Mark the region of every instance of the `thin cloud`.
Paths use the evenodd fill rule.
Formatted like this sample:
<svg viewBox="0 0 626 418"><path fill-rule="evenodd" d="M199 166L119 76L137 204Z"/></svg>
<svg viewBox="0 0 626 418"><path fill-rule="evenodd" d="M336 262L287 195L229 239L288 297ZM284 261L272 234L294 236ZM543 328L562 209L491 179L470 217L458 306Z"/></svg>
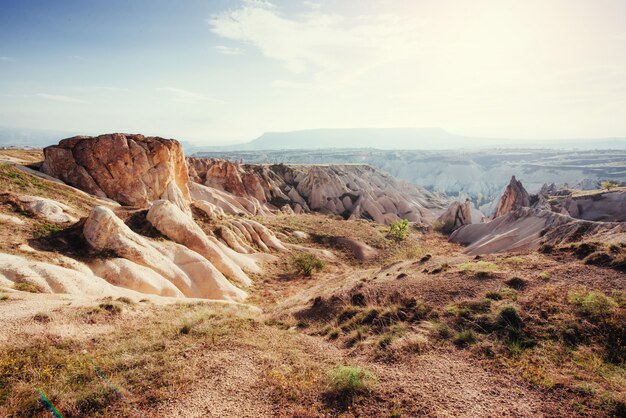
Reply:
<svg viewBox="0 0 626 418"><path fill-rule="evenodd" d="M47 100L65 103L87 103L87 102L81 99L76 98L68 96L60 95L56 95L44 93L39 93L34 95L39 98L41 98Z"/></svg>
<svg viewBox="0 0 626 418"><path fill-rule="evenodd" d="M239 55L243 54L243 50L239 48L236 48L220 45L214 47L214 49L218 51L220 53L226 55Z"/></svg>
<svg viewBox="0 0 626 418"><path fill-rule="evenodd" d="M3 62L15 62L16 60L15 58L6 56L0 56L0 61Z"/></svg>
<svg viewBox="0 0 626 418"><path fill-rule="evenodd" d="M193 104L206 103L224 103L223 101L206 96L199 93L193 92L187 90L171 87L163 87L156 90L163 92L168 93L172 101L182 103L189 103Z"/></svg>

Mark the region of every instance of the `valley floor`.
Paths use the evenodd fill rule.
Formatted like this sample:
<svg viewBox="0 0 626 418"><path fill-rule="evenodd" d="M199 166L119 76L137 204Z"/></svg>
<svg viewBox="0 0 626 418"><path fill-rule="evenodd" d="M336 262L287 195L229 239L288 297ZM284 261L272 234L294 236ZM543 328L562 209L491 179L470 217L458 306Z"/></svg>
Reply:
<svg viewBox="0 0 626 418"><path fill-rule="evenodd" d="M0 288L0 416L51 416L36 390L40 389L65 416L293 417L342 416L436 417L537 416L620 416L626 408L626 372L624 365L625 276L617 270L584 264L568 252L532 253L469 257L439 234L411 231L406 241L398 242L386 238L387 228L367 222L338 220L324 216L302 215L258 219L288 237L295 229L312 235L306 245L327 249L335 254L321 271L308 278L294 272L289 257L276 262L255 278L248 306L196 300L133 301L124 298L90 301L68 296L39 294ZM361 262L336 237L349 237L377 248L377 255Z"/></svg>

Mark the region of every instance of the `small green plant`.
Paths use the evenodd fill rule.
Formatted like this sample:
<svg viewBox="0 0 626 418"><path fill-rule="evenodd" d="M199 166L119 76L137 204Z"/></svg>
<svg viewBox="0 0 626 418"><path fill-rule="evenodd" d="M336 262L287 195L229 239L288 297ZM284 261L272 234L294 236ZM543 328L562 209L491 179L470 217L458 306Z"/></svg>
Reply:
<svg viewBox="0 0 626 418"><path fill-rule="evenodd" d="M619 186L619 185L617 182L609 180L605 180L600 183L600 184L602 188L607 190L608 191Z"/></svg>
<svg viewBox="0 0 626 418"><path fill-rule="evenodd" d="M351 396L360 393L371 391L374 387L377 381L376 376L365 368L350 366L338 366L330 371L328 374L329 382L332 390L338 394Z"/></svg>
<svg viewBox="0 0 626 418"><path fill-rule="evenodd" d="M547 281L550 279L550 275L549 272L545 271L544 271L540 273L539 273L538 277L542 280Z"/></svg>
<svg viewBox="0 0 626 418"><path fill-rule="evenodd" d="M477 340L475 333L471 329L467 329L456 333L454 337L453 342L458 346L462 347L474 344Z"/></svg>
<svg viewBox="0 0 626 418"><path fill-rule="evenodd" d="M452 331L450 327L446 324L442 322L436 321L432 321L432 329L431 327L432 332L437 338L444 339L449 339L452 335Z"/></svg>
<svg viewBox="0 0 626 418"><path fill-rule="evenodd" d="M498 300L502 300L503 296L497 291L490 291L486 293L485 298L497 301Z"/></svg>
<svg viewBox="0 0 626 418"><path fill-rule="evenodd" d="M324 267L324 262L312 254L304 254L294 258L292 263L296 271L301 274L308 277L312 276L314 271L321 271Z"/></svg>
<svg viewBox="0 0 626 418"><path fill-rule="evenodd" d="M33 234L35 238L42 238L63 230L61 226L51 223L42 223L35 226L34 229Z"/></svg>
<svg viewBox="0 0 626 418"><path fill-rule="evenodd" d="M576 307L578 312L583 315L591 317L603 317L608 315L612 309L618 305L612 298L607 296L602 291L580 292L576 292L572 291L568 293L568 302Z"/></svg>
<svg viewBox="0 0 626 418"><path fill-rule="evenodd" d="M468 262L462 263L457 266L460 271L468 271L475 272L488 273L497 271L498 267L497 265L491 262L485 261L479 261L475 262Z"/></svg>
<svg viewBox="0 0 626 418"><path fill-rule="evenodd" d="M438 232L445 235L448 235L454 232L454 222L450 221L443 222L441 221L435 221L432 226L433 230L433 231Z"/></svg>
<svg viewBox="0 0 626 418"><path fill-rule="evenodd" d="M398 241L403 241L407 236L409 228L408 229L409 224L407 219L403 219L390 223L389 236Z"/></svg>

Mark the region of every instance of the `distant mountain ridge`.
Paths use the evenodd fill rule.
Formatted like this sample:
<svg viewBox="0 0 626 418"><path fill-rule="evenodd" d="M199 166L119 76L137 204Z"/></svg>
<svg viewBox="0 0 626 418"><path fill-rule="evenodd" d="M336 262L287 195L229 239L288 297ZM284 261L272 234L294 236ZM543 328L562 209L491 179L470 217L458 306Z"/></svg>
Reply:
<svg viewBox="0 0 626 418"><path fill-rule="evenodd" d="M450 133L440 128L357 128L353 129L317 129L282 132L268 132L249 142L238 144L222 146L200 146L192 147L188 152L223 151L281 150L306 149L373 148L387 150L435 150L485 148L566 148L589 149L626 149L626 138L564 139L529 140L499 138L486 138L465 136Z"/></svg>

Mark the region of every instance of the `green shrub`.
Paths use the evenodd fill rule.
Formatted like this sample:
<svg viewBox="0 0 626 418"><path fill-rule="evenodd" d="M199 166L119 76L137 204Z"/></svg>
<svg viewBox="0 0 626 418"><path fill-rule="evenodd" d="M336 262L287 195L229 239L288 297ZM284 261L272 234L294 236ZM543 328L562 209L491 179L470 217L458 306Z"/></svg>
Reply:
<svg viewBox="0 0 626 418"><path fill-rule="evenodd" d="M377 380L374 374L364 368L349 366L339 366L329 371L328 376L330 385L333 391L338 394L351 396L360 393L369 391L373 389Z"/></svg>
<svg viewBox="0 0 626 418"><path fill-rule="evenodd" d="M619 185L617 182L609 180L605 180L600 183L600 184L602 188L607 190L607 191L619 186Z"/></svg>
<svg viewBox="0 0 626 418"><path fill-rule="evenodd" d="M495 301L500 300L504 297L497 291L490 291L486 293L485 298L490 299Z"/></svg>
<svg viewBox="0 0 626 418"><path fill-rule="evenodd" d="M432 321L432 331L434 335L438 338L443 339L449 339L452 335L452 331L450 327L446 324L442 322L436 321Z"/></svg>
<svg viewBox="0 0 626 418"><path fill-rule="evenodd" d="M452 221L448 221L444 222L440 221L435 221L433 224L433 231L438 232L445 235L448 235L454 232L454 222Z"/></svg>
<svg viewBox="0 0 626 418"><path fill-rule="evenodd" d="M400 220L390 223L389 236L397 241L401 241L405 239L408 233L408 220L404 219Z"/></svg>
<svg viewBox="0 0 626 418"><path fill-rule="evenodd" d="M467 346L475 343L477 340L475 333L471 329L467 329L456 333L454 337L454 343L458 346Z"/></svg>
<svg viewBox="0 0 626 418"><path fill-rule="evenodd" d="M578 312L583 315L591 317L603 317L608 315L617 304L613 299L607 296L602 291L580 292L576 292L572 291L568 293L568 302L576 307Z"/></svg>
<svg viewBox="0 0 626 418"><path fill-rule="evenodd" d="M318 259L315 255L311 254L304 254L294 258L292 263L296 271L301 274L308 277L312 276L314 271L319 271L323 269L325 264L322 260Z"/></svg>

